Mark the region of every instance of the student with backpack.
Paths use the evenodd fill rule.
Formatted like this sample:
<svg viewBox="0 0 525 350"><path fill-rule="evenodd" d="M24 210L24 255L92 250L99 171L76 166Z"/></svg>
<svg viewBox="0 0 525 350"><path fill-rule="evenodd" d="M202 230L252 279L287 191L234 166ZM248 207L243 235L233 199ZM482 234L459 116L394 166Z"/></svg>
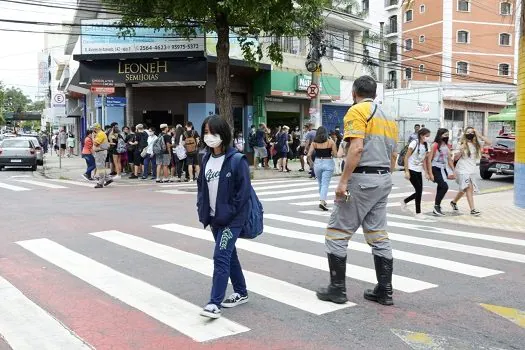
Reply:
<svg viewBox="0 0 525 350"><path fill-rule="evenodd" d="M416 217L421 217L421 204L423 188L423 178L422 173L424 171L428 180L434 181L430 161L429 152L430 130L423 128L417 132L417 139L412 141L409 145L408 150L405 156L404 164L405 170L405 178L410 181L416 191L410 196L404 199L401 204L403 210L407 210L407 205L410 201L415 200L416 212Z"/></svg>
<svg viewBox="0 0 525 350"><path fill-rule="evenodd" d="M237 254L235 245L238 238L253 238L262 233L262 207L251 185L248 161L246 156L231 147L232 135L229 124L222 118L218 116L210 116L203 122L202 133L207 148L202 163L203 171L199 174L197 184L197 204L199 220L205 227L210 226L215 240L215 247L213 256L214 266L211 294L209 302L200 313L203 316L215 319L221 317L221 308L231 308L248 302L248 295L244 275ZM234 293L224 300L229 278L233 286Z"/></svg>
<svg viewBox="0 0 525 350"><path fill-rule="evenodd" d="M437 185L437 188L433 213L437 216L445 216L441 209L441 203L450 188L446 180L455 178L454 171L454 166L449 144L449 130L445 128L441 128L437 131L430 155L432 170L434 181Z"/></svg>
<svg viewBox="0 0 525 350"><path fill-rule="evenodd" d="M194 129L192 122L187 122L186 127L186 131L183 135L183 143L186 150L187 157L186 160L186 164L188 167L188 171L190 175L190 180L195 181L199 173L200 168L199 167L198 155L199 151L198 147L199 143L199 135Z"/></svg>

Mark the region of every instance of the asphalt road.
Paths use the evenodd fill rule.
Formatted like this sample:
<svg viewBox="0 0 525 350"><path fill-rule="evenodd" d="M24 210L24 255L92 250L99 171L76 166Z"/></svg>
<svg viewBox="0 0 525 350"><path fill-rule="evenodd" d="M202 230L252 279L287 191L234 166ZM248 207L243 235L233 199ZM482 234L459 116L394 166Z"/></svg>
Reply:
<svg viewBox="0 0 525 350"><path fill-rule="evenodd" d="M316 207L315 182L303 179L257 181L254 185L264 205L266 232L256 240L238 242L238 249L250 292L250 303L224 311L221 321L205 322L197 313L209 298L212 249L211 235L197 223L194 184L164 184L125 180L104 189L96 190L82 180L50 181L30 171L0 171L0 213L2 240L0 244L0 349L37 349L53 343L55 349L82 349L90 346L100 349L463 349L525 349L525 317L516 310L525 310L525 238L522 234L462 226L460 219L454 225L437 222L432 219L417 220L400 211L397 203L412 190L399 172L395 174L389 214L389 227L395 256L394 277L395 307L386 307L365 301L362 296L363 289L371 287L375 277L372 257L362 235L356 234L348 254L347 284L349 303L341 307L317 301L312 291L329 281L323 243L324 229L327 219ZM510 178L480 182L483 190L512 185ZM425 199L432 200L434 185L427 183Z"/></svg>

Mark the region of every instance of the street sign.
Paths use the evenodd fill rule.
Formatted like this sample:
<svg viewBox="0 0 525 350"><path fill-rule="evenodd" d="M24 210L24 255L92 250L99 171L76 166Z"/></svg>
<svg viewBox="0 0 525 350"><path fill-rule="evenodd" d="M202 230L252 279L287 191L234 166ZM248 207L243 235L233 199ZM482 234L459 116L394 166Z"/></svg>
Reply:
<svg viewBox="0 0 525 350"><path fill-rule="evenodd" d="M115 93L115 88L113 87L94 86L91 86L91 92L98 94L111 94Z"/></svg>
<svg viewBox="0 0 525 350"><path fill-rule="evenodd" d="M314 98L319 94L319 86L315 84L312 83L307 89L307 95L311 98L313 99Z"/></svg>
<svg viewBox="0 0 525 350"><path fill-rule="evenodd" d="M114 87L114 80L112 79L92 79L91 84L92 87Z"/></svg>

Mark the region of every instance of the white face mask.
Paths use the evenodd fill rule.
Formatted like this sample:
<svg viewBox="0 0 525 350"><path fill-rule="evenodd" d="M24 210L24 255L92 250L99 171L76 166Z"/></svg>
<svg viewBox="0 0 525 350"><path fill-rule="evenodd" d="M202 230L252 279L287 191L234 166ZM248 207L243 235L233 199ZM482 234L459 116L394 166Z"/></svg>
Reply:
<svg viewBox="0 0 525 350"><path fill-rule="evenodd" d="M222 143L222 140L220 136L219 135L207 134L204 137L204 141L208 147L213 148L219 147Z"/></svg>

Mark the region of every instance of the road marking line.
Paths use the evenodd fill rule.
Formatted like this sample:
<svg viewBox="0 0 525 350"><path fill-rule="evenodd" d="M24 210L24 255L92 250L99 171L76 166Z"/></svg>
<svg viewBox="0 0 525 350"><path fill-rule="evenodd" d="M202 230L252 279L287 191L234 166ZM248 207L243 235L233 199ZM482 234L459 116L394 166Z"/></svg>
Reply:
<svg viewBox="0 0 525 350"><path fill-rule="evenodd" d="M163 193L175 195L195 195L198 193L196 192L185 191L177 190L158 190L154 192L161 193Z"/></svg>
<svg viewBox="0 0 525 350"><path fill-rule="evenodd" d="M317 201L309 201L294 203L290 203L291 205L300 206L315 206L319 204L319 203L318 199ZM402 205L398 202L389 202L391 203L387 203L387 207L397 207ZM328 200L325 202L329 205L333 205L334 204L334 200Z"/></svg>
<svg viewBox="0 0 525 350"><path fill-rule="evenodd" d="M389 231L388 233L391 240L398 241L410 244L419 245L465 253L515 262L525 263L525 255L521 254L487 248L450 242L424 238L394 233ZM305 226L326 229L327 223L274 214L265 214L263 218L267 219L281 221ZM363 234L361 229L355 232L358 234Z"/></svg>
<svg viewBox="0 0 525 350"><path fill-rule="evenodd" d="M48 181L51 181L59 183L68 184L85 187L88 187L93 188L96 184L97 183L96 181L90 182L83 182L70 180L54 179L48 179Z"/></svg>
<svg viewBox="0 0 525 350"><path fill-rule="evenodd" d="M272 195L276 195L292 193L302 193L314 191L318 192L320 188L316 185L312 186L306 187L305 186L301 187L302 188L283 190L277 190L267 191L257 192L258 197L259 196ZM338 186L337 184L333 184L328 187L329 189L333 189L337 187Z"/></svg>
<svg viewBox="0 0 525 350"><path fill-rule="evenodd" d="M11 185L4 183L0 183L0 188L8 189L9 190L18 192L23 191L30 191L31 189L26 188L13 185Z"/></svg>
<svg viewBox="0 0 525 350"><path fill-rule="evenodd" d="M387 217L390 217L398 219L410 221L425 222L432 223L437 222L437 221L429 219L420 219L413 217L409 216L399 215L387 213ZM323 211L308 210L304 211L299 211L299 213L309 215L319 216L326 217L330 217L331 215L331 211Z"/></svg>
<svg viewBox="0 0 525 350"><path fill-rule="evenodd" d="M236 245L237 249L245 250L257 254L325 271L329 271L327 259L325 257L299 252L270 245L246 240L237 240ZM395 289L409 293L417 292L423 290L437 287L437 285L422 281L398 275L393 275L393 284ZM212 242L214 242L213 237L209 231L192 227L175 224L167 224L165 225L158 225L153 227ZM346 275L350 278L374 284L377 283L375 272L376 270L355 265L347 264L347 270Z"/></svg>
<svg viewBox="0 0 525 350"><path fill-rule="evenodd" d="M301 187L308 186L317 186L317 183L310 181L296 181L296 182L288 184L284 184L284 185L280 183L275 184L272 186L266 186L266 185L261 187L257 186L260 184L256 183L252 183L253 186L256 191L267 190L283 188Z"/></svg>
<svg viewBox="0 0 525 350"><path fill-rule="evenodd" d="M276 184L295 183L298 181L304 181L305 183L309 182L313 182L311 180L309 181L305 179L301 180L298 180L298 178L293 178L295 179L287 179L261 180L253 180L251 181L252 185L259 185Z"/></svg>
<svg viewBox="0 0 525 350"><path fill-rule="evenodd" d="M314 314L319 315L357 305L353 303L340 304L328 303L319 300L316 296L315 292L295 285L290 283L253 272L242 269L247 282L248 289L253 292L274 300L300 309ZM104 231L106 232L89 233L91 235L130 249L190 270L197 272L209 277L213 277L213 260L135 236L116 231Z"/></svg>
<svg viewBox="0 0 525 350"><path fill-rule="evenodd" d="M14 286L4 278L0 277L0 314L0 333L11 347L16 350L51 349L93 349L86 343L39 306L25 296Z"/></svg>
<svg viewBox="0 0 525 350"><path fill-rule="evenodd" d="M259 200L263 201L267 201L269 202L280 201L293 200L319 197L319 193L313 193L315 194L310 194L291 196L278 197L268 198L262 198ZM403 193L391 193L388 198L401 198L409 196L414 192L405 192ZM329 193L328 196L330 197L334 197L335 193ZM423 192L423 195L430 193L428 192ZM294 204L296 203L291 203Z"/></svg>
<svg viewBox="0 0 525 350"><path fill-rule="evenodd" d="M432 226L426 226L415 224L395 222L388 222L388 226L403 228L420 231L433 234L437 234L460 237L494 242L507 244L517 246L525 246L525 240L511 238L491 235L468 232L436 227Z"/></svg>
<svg viewBox="0 0 525 350"><path fill-rule="evenodd" d="M199 315L201 308L147 283L126 275L60 245L48 239L35 239L16 243L34 254L66 271L115 298L137 309L199 342L207 341L248 331L248 328L224 318L217 319L213 322Z"/></svg>
<svg viewBox="0 0 525 350"><path fill-rule="evenodd" d="M485 304L482 303L481 306L487 310L500 316L510 321L523 328L525 328L525 312L517 309L495 305Z"/></svg>
<svg viewBox="0 0 525 350"><path fill-rule="evenodd" d="M68 188L63 186L42 182L30 180L17 180L15 181L20 182L34 185L48 188L57 189L63 189Z"/></svg>
<svg viewBox="0 0 525 350"><path fill-rule="evenodd" d="M411 262L417 264L424 265L444 270L481 278L503 273L505 272L477 266L434 257L407 252L395 249L393 253L395 259ZM325 239L324 235L307 233L279 228L265 225L264 232L274 235L325 244ZM371 252L371 247L367 244L357 242L349 241L348 245L348 249L367 253Z"/></svg>

